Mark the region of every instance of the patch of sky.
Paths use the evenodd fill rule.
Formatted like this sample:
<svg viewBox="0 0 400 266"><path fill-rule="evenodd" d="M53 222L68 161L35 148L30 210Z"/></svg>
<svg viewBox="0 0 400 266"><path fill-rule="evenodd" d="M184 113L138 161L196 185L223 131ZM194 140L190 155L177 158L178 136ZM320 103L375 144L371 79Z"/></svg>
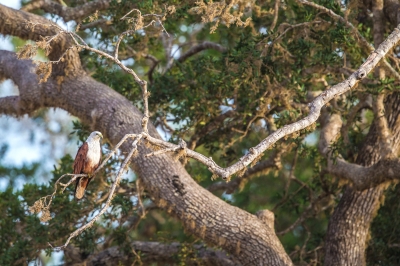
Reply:
<svg viewBox="0 0 400 266"><path fill-rule="evenodd" d="M222 198L228 201L233 202L235 201L234 196L231 194L227 194L225 191L221 196Z"/></svg>
<svg viewBox="0 0 400 266"><path fill-rule="evenodd" d="M262 27L259 29L259 33L264 34L262 35L266 35L268 32L266 27Z"/></svg>
<svg viewBox="0 0 400 266"><path fill-rule="evenodd" d="M234 103L234 99L227 99L224 101L228 104L226 105L220 105L219 107L222 113L223 114L231 110L233 110L233 108L229 105L233 105Z"/></svg>
<svg viewBox="0 0 400 266"><path fill-rule="evenodd" d="M340 58L343 58L344 53L343 52L341 48L337 48L336 47L335 52Z"/></svg>
<svg viewBox="0 0 400 266"><path fill-rule="evenodd" d="M174 59L178 59L179 58L181 54L181 50L179 45L175 44L172 47L171 51L171 55Z"/></svg>
<svg viewBox="0 0 400 266"><path fill-rule="evenodd" d="M134 65L135 61L133 58L128 58L130 59L122 60L121 61L121 62L123 65L128 67Z"/></svg>
<svg viewBox="0 0 400 266"><path fill-rule="evenodd" d="M303 143L308 146L315 146L317 144L319 137L319 131L315 131L309 134L304 138Z"/></svg>

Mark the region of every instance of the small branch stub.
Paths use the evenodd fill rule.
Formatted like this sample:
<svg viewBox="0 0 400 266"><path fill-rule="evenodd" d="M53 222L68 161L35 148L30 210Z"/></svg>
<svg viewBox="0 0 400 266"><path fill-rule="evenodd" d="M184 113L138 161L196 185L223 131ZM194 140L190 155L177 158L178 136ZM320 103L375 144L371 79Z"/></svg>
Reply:
<svg viewBox="0 0 400 266"><path fill-rule="evenodd" d="M357 74L357 79L360 80L364 78L365 76L366 78L366 71L364 69L360 69Z"/></svg>

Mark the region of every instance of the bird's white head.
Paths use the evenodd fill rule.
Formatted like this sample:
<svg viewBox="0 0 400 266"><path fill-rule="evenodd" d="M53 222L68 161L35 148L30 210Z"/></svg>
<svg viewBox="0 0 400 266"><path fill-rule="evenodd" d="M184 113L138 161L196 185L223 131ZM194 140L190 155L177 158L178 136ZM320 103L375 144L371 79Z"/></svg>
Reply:
<svg viewBox="0 0 400 266"><path fill-rule="evenodd" d="M103 138L103 134L102 136L101 132L97 131L95 131L91 133L88 138L87 141L88 142L99 140Z"/></svg>

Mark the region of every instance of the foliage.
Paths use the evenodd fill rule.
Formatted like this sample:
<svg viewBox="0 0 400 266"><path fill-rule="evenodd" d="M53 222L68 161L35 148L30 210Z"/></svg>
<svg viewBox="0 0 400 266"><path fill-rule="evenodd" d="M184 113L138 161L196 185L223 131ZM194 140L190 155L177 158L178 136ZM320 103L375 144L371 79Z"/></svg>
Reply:
<svg viewBox="0 0 400 266"><path fill-rule="evenodd" d="M356 38L344 24L334 22L330 16L308 6L303 6L292 0L285 1L279 12L276 30L267 29L273 20L274 1L256 1L247 7L242 0L227 13L216 15L218 20L209 12L213 2L175 1L141 1L137 3L124 0L113 2L111 8L99 13L100 18L109 18L113 27L99 26L79 33L83 39L95 38L98 47L110 50L116 40L114 35L134 26L120 18L133 8L138 8L143 14L167 12L166 6L174 6L176 12L165 17L164 28L173 37L173 43L181 54L188 50L188 46L204 41L213 41L225 46L228 51L221 53L207 49L183 62L174 61L170 66L161 39L166 38L157 27L150 27L125 39L120 48L120 53L133 60L127 62L149 82L151 120L167 133L173 143L183 138L198 151L215 160L219 165L228 166L276 129L297 120L308 112L306 105L312 93L324 90L331 85L341 82L344 78L343 69L353 69L360 65L366 56ZM329 218L340 195L339 183L322 171L326 163L317 150L315 143L307 144L310 139L316 141L321 127L318 123L314 128L307 129L278 143L259 160L266 160L276 151L282 152L281 168L261 172L230 194L219 191L213 193L234 205L253 213L263 209L274 210L278 234L294 224L293 228L281 236L282 243L295 262L321 261L321 249ZM78 202L72 200L72 186L62 194L57 193L51 211L52 221L40 222L37 216L29 215L27 207L39 198L52 193L52 185L63 174L71 172L72 158L65 155L53 172L54 177L49 184L39 185L28 182L21 191L14 191L11 183L0 195L0 209L5 215L0 221L1 266L15 262L22 264L36 258L41 249L51 253L47 243L61 244L76 227L88 220L101 205L121 158L117 156L110 161L104 171L90 184L86 200ZM117 245L129 255L131 251L129 244L132 240L156 240L162 242L180 241L184 243L191 243L197 240L184 233L180 224L166 212L151 209L141 223L132 222L132 216L139 221L142 216L140 205L151 206L152 202L145 190L138 198L136 178L131 175L120 184L124 192L114 197L112 207L96 225L72 242L87 256L96 251L98 242L108 246ZM397 188L388 194L390 203L379 212L373 229L368 258L377 258L370 264L395 265L399 260L394 249L387 248L386 239L397 240L391 220L399 221L398 207L394 201L398 192ZM141 109L140 89L132 78L110 63L87 52L82 52L82 61L87 71L92 73L93 77L111 87ZM358 146L364 138L372 120L360 113L349 128L349 144L339 138L333 149L350 161L354 161L357 156ZM344 119L365 94L379 92L385 88L396 89L393 80L386 79L377 84L358 85L357 91L338 99L327 107L331 113L340 108ZM214 183L206 167L190 160L186 167L191 176L206 188ZM16 175L35 176L38 165L24 166L18 169L0 165L0 178L6 176L12 181ZM342 16L340 5L335 1L315 1ZM82 142L89 133L87 128L76 121L74 131ZM363 36L372 42L371 25L359 23L358 28ZM357 10L349 6L349 20L356 24ZM150 72L153 62L145 57L148 53L158 59L155 71ZM193 252L185 244L181 257ZM69 6L79 5L79 1L64 1ZM215 23L199 25L203 15L203 20ZM103 148L106 152L109 148L106 143ZM236 21L236 26L226 21ZM216 120L218 126L210 127ZM299 217L304 219L296 224Z"/></svg>

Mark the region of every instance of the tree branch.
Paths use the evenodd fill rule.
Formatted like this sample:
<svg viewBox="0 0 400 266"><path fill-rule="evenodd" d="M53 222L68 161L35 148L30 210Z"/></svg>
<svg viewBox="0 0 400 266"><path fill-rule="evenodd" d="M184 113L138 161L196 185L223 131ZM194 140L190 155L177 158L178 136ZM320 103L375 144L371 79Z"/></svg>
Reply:
<svg viewBox="0 0 400 266"><path fill-rule="evenodd" d="M74 20L78 22L92 14L93 14L97 11L104 10L110 6L111 0L100 0L88 2L82 5L71 8L54 2L49 0L38 0L40 1L35 1L22 8L21 10L30 11L36 9L41 9L46 12L62 17L65 22L68 22Z"/></svg>
<svg viewBox="0 0 400 266"><path fill-rule="evenodd" d="M341 156L334 158L331 150L331 146L335 141L340 133L342 126L342 121L340 115L336 114L332 114L327 119L327 121L322 121L323 128L320 135L319 149L322 154L328 158L328 166L327 171L334 176L351 181L352 187L357 190L363 190L374 187L385 182L400 179L400 160L394 157L392 150L387 151L387 156L382 158L382 159L372 166L366 167L360 165L349 163L340 157ZM377 100L381 103L375 104L382 108L383 103L381 98ZM386 125L379 125L382 127L382 131L388 130L386 121ZM375 117L379 121L381 117ZM383 148L388 148L386 144ZM375 124L380 124L379 122Z"/></svg>
<svg viewBox="0 0 400 266"><path fill-rule="evenodd" d="M222 251L210 249L200 244L196 244L192 246L187 246L177 242L169 243L135 241L130 245L136 254L140 254L140 261L148 263L168 263L175 262L174 257L179 255L184 247L188 248L189 250L193 250L193 254L191 254L186 258L185 265L197 265L201 261L201 265L226 266L240 265L233 257ZM133 253L128 255L123 253L118 247L112 247L90 256L84 261L86 265L102 265L112 263L117 263L117 262L125 264L132 261L136 257Z"/></svg>
<svg viewBox="0 0 400 266"><path fill-rule="evenodd" d="M2 114L14 116L21 116L25 114L29 114L38 109L33 105L28 103L30 102L23 101L19 96L6 96L8 97L4 97L0 98L0 114Z"/></svg>
<svg viewBox="0 0 400 266"><path fill-rule="evenodd" d="M212 42L206 41L202 42L202 43L192 46L190 49L180 56L180 57L177 61L181 63L182 63L186 60L191 56L200 52L207 49L212 49L221 52L225 52L226 50L226 48L218 44Z"/></svg>
<svg viewBox="0 0 400 266"><path fill-rule="evenodd" d="M258 163L254 166L250 168L245 172L243 176L235 178L235 179L228 182L223 181L214 183L208 187L208 190L214 192L220 190L224 191L228 194L232 194L236 190L239 188L243 188L247 181L257 174L264 173L274 168L279 169L282 167L280 159L282 152L275 152L269 158Z"/></svg>
<svg viewBox="0 0 400 266"><path fill-rule="evenodd" d="M340 178L351 181L352 187L355 189L360 191L374 187L385 182L396 180L400 180L400 160L396 158L391 158L383 159L378 162L370 167L366 167L355 164L349 163L342 159L337 158L335 163L328 167L328 172L333 175Z"/></svg>
<svg viewBox="0 0 400 266"><path fill-rule="evenodd" d="M226 118L229 118L234 116L236 112L234 110L230 110L212 119L207 125L202 128L192 136L188 143L188 148L194 150L198 145L198 141L207 134L212 131L218 128L220 128Z"/></svg>

